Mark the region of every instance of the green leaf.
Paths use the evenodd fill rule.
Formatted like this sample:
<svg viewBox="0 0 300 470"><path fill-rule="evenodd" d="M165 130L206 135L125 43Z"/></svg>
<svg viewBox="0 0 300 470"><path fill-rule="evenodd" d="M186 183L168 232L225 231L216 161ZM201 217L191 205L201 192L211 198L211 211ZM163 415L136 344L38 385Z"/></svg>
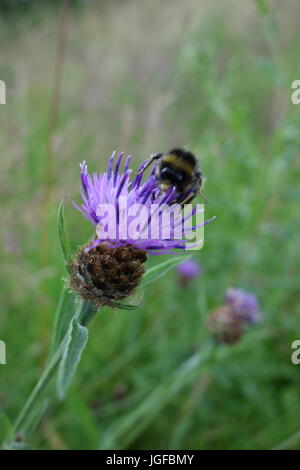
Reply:
<svg viewBox="0 0 300 470"><path fill-rule="evenodd" d="M173 257L163 262L148 269L144 275L140 286L144 286L156 280L161 277L168 271L177 265L184 261L185 261L191 257L192 256L188 256L182 255L181 256Z"/></svg>
<svg viewBox="0 0 300 470"><path fill-rule="evenodd" d="M2 412L0 412L0 448L7 441L11 439L12 439L14 432L13 426L6 414Z"/></svg>
<svg viewBox="0 0 300 470"><path fill-rule="evenodd" d="M58 347L67 332L72 319L76 313L76 307L74 294L69 293L63 286L55 315L54 326L52 338L52 342L50 350L49 358L51 358L54 352Z"/></svg>
<svg viewBox="0 0 300 470"><path fill-rule="evenodd" d="M118 301L110 299L105 299L110 302L112 307L115 308L126 310L134 310L141 306L143 302L143 300L144 294L142 289L138 288L134 293L129 296L125 298L125 302L121 301Z"/></svg>
<svg viewBox="0 0 300 470"><path fill-rule="evenodd" d="M57 380L57 392L60 399L64 398L67 390L70 385L80 360L82 352L86 345L88 338L88 329L80 324L76 318L74 318L71 323L69 327L68 334L67 332L68 337L61 361L59 365Z"/></svg>
<svg viewBox="0 0 300 470"><path fill-rule="evenodd" d="M27 436L33 433L39 424L41 419L45 412L48 406L49 401L49 397L48 397L41 399L41 401L37 403L35 407L32 411L28 420L26 424L27 425L22 427L22 433Z"/></svg>
<svg viewBox="0 0 300 470"><path fill-rule="evenodd" d="M114 301L113 303L113 307L124 310L135 310L142 305L142 302L141 302L137 304L130 304Z"/></svg>
<svg viewBox="0 0 300 470"><path fill-rule="evenodd" d="M62 200L59 206L57 216L57 228L58 236L60 244L64 258L64 261L67 269L70 273L70 269L69 264L71 263L72 259L69 242L68 239L65 228L64 213L64 200Z"/></svg>

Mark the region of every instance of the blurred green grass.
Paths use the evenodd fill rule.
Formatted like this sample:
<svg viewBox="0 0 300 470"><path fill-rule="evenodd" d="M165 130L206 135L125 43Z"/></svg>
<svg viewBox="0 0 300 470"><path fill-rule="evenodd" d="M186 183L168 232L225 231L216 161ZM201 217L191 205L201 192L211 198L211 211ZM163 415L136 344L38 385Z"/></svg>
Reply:
<svg viewBox="0 0 300 470"><path fill-rule="evenodd" d="M206 227L205 248L195 255L203 267L203 275L186 289L179 288L175 271L147 288L143 307L134 312L103 310L93 323L89 342L72 388L65 402L52 403L31 441L35 448L98 448L106 443L115 448L257 449L274 447L300 429L298 398L300 380L297 367L290 362L290 345L300 332L299 267L299 243L296 225L299 220L299 142L300 108L290 103L291 82L300 76L297 18L300 12L297 1L287 0L288 8L278 2L220 1L217 8L198 1L138 2L93 2L70 14L67 47L58 126L53 137L54 157L54 181L49 205L44 204L47 158L46 146L59 12L35 7L29 15L1 20L0 37L5 50L0 59L0 78L6 81L8 90L7 104L0 107L0 126L2 221L2 264L0 336L7 343L7 365L0 368L0 405L9 416L15 417L39 375L47 357L55 309L59 296L64 269L56 237L55 217L58 204L63 197L79 201L78 163L86 159L94 171L106 168L107 158L114 148L135 155L135 166L151 153L179 145L187 145L199 154L207 180L205 194L208 199L206 218L216 215L217 219ZM229 286L245 287L258 296L263 314L261 322L247 332L239 344L230 348L219 348L214 357L185 382L178 393L168 395L167 381L208 338L205 319L209 311L223 302L224 291ZM91 228L68 202L66 209L67 221L74 250L90 236ZM132 439L130 427L136 412L138 417ZM297 438L292 448L300 448Z"/></svg>

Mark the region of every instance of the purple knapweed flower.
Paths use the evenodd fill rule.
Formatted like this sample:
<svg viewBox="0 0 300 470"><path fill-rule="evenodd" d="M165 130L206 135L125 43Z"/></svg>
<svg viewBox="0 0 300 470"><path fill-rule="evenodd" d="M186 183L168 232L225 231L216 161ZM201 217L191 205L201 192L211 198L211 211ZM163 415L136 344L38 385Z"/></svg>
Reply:
<svg viewBox="0 0 300 470"><path fill-rule="evenodd" d="M166 229L162 215L169 210L172 203L176 198L176 190L173 186L166 192L161 191L154 175L155 167L146 181L144 183L142 171L147 161L142 164L133 180L129 180L132 172L129 168L130 156L126 159L123 172L120 172L120 167L124 153L120 153L114 166L115 151L110 158L108 171L103 173L90 175L85 162L80 163L82 188L81 193L83 201L81 207L73 203L76 208L82 213L84 217L97 227L95 239L88 249L96 246L105 241L115 247L129 244L152 254L173 254L175 249L185 250L189 240L172 236L182 229L183 215L181 208L173 218L167 220L172 222L169 228L170 236L166 238L158 235L154 237L149 235L150 228L156 227L160 235ZM130 236L122 236L124 231L124 214L130 214L130 208L137 205L142 205L146 210L143 222L139 228L140 235L137 239ZM102 225L105 215L99 212L99 207L108 204L115 210L117 222L114 236L103 237ZM187 226L189 220L203 211L198 204L192 208L189 213L184 214L184 222ZM211 221L209 220L196 226L191 224L185 231L191 232ZM127 226L129 227L135 216L127 216ZM151 212L151 206L158 208ZM126 201L126 209L122 206Z"/></svg>
<svg viewBox="0 0 300 470"><path fill-rule="evenodd" d="M192 259L188 259L177 265L176 270L179 276L180 283L184 286L186 286L191 280L200 276L202 270L200 265L196 260Z"/></svg>
<svg viewBox="0 0 300 470"><path fill-rule="evenodd" d="M188 278L193 278L198 277L201 273L201 268L198 262L192 259L190 259L180 263L177 267L177 272L181 275Z"/></svg>
<svg viewBox="0 0 300 470"><path fill-rule="evenodd" d="M246 325L257 321L260 315L258 303L256 296L239 288L228 288L225 293L225 304L213 310L208 317L207 324L215 339L218 343L229 344L235 344L243 335Z"/></svg>
<svg viewBox="0 0 300 470"><path fill-rule="evenodd" d="M235 313L238 316L247 323L253 323L257 321L260 315L258 301L256 296L242 289L238 288L227 288L225 295L226 303Z"/></svg>
<svg viewBox="0 0 300 470"><path fill-rule="evenodd" d="M197 215L203 210L200 205L188 206L188 211L176 204L177 190L173 187L162 193L155 176L155 166L147 179L143 182L143 171L147 162L142 163L135 177L131 178L132 171L129 167L131 156L127 157L122 172L120 168L124 153L120 153L115 162L115 151L109 159L108 171L98 174L89 175L86 162L80 163L82 188L81 193L83 202L80 207L74 203L75 207L95 226L95 233L91 241L81 248L70 265L70 286L82 298L97 305L121 306L120 301L133 293L140 283L145 270L144 264L148 254L173 254L175 249L182 250L195 246L186 235L209 221L199 223ZM171 212L171 217L163 217ZM135 230L131 230L133 221ZM132 214L133 208L137 213Z"/></svg>

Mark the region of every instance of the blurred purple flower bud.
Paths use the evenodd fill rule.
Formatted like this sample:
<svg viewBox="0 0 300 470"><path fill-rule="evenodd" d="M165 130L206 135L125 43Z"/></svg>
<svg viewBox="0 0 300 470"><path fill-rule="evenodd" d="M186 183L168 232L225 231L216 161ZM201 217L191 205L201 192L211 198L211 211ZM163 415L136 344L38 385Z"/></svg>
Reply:
<svg viewBox="0 0 300 470"><path fill-rule="evenodd" d="M254 323L259 319L260 315L258 302L257 297L253 294L247 292L242 289L238 288L230 288L226 290L225 297L226 303L237 316L241 318L241 320L247 323Z"/></svg>
<svg viewBox="0 0 300 470"><path fill-rule="evenodd" d="M181 281L185 284L192 279L200 276L202 271L200 264L195 260L191 259L189 259L179 264L176 269L181 278Z"/></svg>

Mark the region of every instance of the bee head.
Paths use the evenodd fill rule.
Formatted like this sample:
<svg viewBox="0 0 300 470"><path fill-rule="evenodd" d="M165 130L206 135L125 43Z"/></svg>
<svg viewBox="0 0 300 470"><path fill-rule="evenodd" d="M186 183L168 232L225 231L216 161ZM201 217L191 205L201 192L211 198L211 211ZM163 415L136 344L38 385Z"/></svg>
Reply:
<svg viewBox="0 0 300 470"><path fill-rule="evenodd" d="M172 186L178 187L182 181L183 179L183 175L181 172L177 171L170 167L171 166L165 165L160 171L160 178L161 184L160 186L161 190L165 191L169 189L171 185Z"/></svg>

